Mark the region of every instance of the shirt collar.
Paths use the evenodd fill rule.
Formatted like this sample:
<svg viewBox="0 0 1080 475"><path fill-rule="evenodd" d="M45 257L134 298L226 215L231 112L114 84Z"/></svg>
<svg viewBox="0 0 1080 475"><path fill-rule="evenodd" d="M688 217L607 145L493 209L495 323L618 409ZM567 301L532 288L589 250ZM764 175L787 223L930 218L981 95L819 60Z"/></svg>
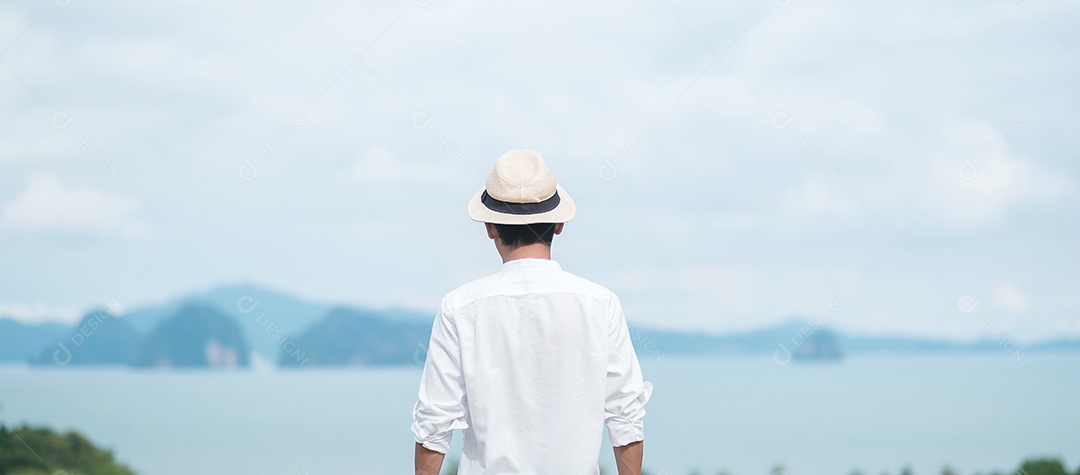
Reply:
<svg viewBox="0 0 1080 475"><path fill-rule="evenodd" d="M502 269L504 270L527 267L540 267L557 269L561 269L561 267L557 261L543 258L521 258L503 262Z"/></svg>

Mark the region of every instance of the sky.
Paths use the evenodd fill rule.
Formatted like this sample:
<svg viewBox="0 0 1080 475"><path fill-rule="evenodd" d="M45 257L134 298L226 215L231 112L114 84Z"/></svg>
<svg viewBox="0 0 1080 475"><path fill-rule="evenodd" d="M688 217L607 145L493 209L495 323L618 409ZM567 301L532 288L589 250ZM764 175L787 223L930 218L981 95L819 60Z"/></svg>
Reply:
<svg viewBox="0 0 1080 475"><path fill-rule="evenodd" d="M631 321L653 327L724 332L750 329L794 319L863 334L894 334L968 340L1003 334L1018 341L1080 336L1080 134L1080 3L1040 0L868 2L845 0L567 2L325 1L158 2L60 0L4 3L0 15L0 313L26 322L77 320L80 314L110 301L131 309L230 283L251 282L319 301L434 311L445 292L498 269L501 262L482 225L468 219L465 207L503 151L525 148L539 151L579 208L555 242L552 255L564 268L616 291Z"/></svg>

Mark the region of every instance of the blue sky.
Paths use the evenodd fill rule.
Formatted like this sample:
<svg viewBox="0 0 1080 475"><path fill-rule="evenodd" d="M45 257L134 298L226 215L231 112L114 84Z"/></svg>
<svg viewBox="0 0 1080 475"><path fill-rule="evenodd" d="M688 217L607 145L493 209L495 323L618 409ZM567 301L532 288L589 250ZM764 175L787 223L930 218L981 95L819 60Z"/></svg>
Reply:
<svg viewBox="0 0 1080 475"><path fill-rule="evenodd" d="M434 309L443 294L467 280L498 270L499 259L481 224L468 220L464 209L499 155L512 147L537 149L578 204L579 213L555 243L554 256L567 269L615 289L632 320L650 326L727 331L816 316L851 332L921 335L963 339L986 337L990 323L1018 340L1080 335L1079 137L1080 4L1061 1L932 2L787 1L691 2L675 1L562 3L405 1L374 3L311 1L233 2L56 1L0 6L0 312L26 321L67 320L112 299L134 308L221 284L248 281L324 301Z"/></svg>

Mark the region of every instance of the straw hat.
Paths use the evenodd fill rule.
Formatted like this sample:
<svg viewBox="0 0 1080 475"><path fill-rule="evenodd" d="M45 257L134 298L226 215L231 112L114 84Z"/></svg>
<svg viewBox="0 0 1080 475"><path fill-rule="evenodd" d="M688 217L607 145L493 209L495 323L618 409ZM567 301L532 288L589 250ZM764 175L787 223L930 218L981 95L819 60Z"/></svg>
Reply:
<svg viewBox="0 0 1080 475"><path fill-rule="evenodd" d="M576 209L574 202L561 186L557 184L554 176L548 168L540 154L532 150L510 150L499 157L483 188L474 195L468 205L468 216L475 221L502 224L560 223L572 220Z"/></svg>

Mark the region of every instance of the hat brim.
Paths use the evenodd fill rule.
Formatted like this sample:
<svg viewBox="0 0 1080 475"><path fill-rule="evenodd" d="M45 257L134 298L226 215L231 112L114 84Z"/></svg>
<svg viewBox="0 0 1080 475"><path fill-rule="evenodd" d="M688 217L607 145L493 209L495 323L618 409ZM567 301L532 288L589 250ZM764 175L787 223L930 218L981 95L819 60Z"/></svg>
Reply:
<svg viewBox="0 0 1080 475"><path fill-rule="evenodd" d="M473 196L468 205L468 215L473 221L500 224L564 223L572 219L576 212L576 205L569 195L558 183L555 188L559 196L559 204L552 210L540 213L530 214L514 214L499 212L490 209L481 202L481 197L485 190L481 189Z"/></svg>

